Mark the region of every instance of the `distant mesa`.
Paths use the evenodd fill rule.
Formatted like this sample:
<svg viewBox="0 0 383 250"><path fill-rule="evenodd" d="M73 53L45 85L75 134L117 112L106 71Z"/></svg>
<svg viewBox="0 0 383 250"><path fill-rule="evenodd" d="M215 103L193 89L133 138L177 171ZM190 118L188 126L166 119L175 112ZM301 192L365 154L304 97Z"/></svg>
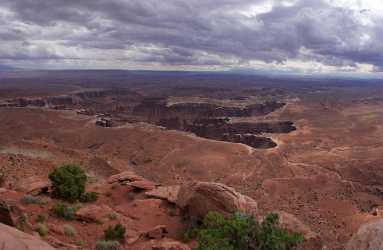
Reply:
<svg viewBox="0 0 383 250"><path fill-rule="evenodd" d="M288 133L297 129L291 121L262 122L232 122L232 118L239 118L262 117L284 107L287 103L275 101L266 101L262 103L249 104L244 106L224 106L212 103L197 102L187 102L168 105L168 97L144 97L136 92L124 89L97 89L77 92L66 95L32 98L17 98L4 101L0 103L0 107L36 107L63 110L67 109L76 110L79 115L97 115L96 125L107 128L128 122L132 123L145 122L164 127L168 129L190 132L200 137L222 141L237 143L242 143L254 148L266 149L276 147L276 143L270 138L263 136L264 133ZM246 98L237 96L229 101L234 103L239 100L243 102Z"/></svg>

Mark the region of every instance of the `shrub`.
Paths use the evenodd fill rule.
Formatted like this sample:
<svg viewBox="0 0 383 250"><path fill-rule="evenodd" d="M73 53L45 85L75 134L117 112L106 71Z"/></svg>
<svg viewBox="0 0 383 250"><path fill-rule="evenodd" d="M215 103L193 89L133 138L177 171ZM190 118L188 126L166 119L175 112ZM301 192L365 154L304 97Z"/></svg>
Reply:
<svg viewBox="0 0 383 250"><path fill-rule="evenodd" d="M280 228L279 222L279 218L278 214L269 214L263 221L259 227L257 232L255 236L256 241L261 248L260 249L279 249L283 250L288 249L292 249L304 241L304 237L298 233L290 233L288 230Z"/></svg>
<svg viewBox="0 0 383 250"><path fill-rule="evenodd" d="M72 226L68 224L64 224L63 227L64 234L67 236L73 236L77 234L77 233L76 229Z"/></svg>
<svg viewBox="0 0 383 250"><path fill-rule="evenodd" d="M295 233L289 233L287 230L280 228L279 222L279 218L277 214L269 214L262 223L258 223L254 217L237 213L228 218L218 213L212 212L205 217L201 226L196 229L196 235L198 242L198 249L201 250L288 250L292 249L303 241L302 235Z"/></svg>
<svg viewBox="0 0 383 250"><path fill-rule="evenodd" d="M125 236L125 228L123 225L119 224L118 224L113 227L114 226L109 226L104 232L104 236L105 240L110 241L115 241L115 240L119 241L123 241Z"/></svg>
<svg viewBox="0 0 383 250"><path fill-rule="evenodd" d="M63 165L53 170L49 175L49 179L51 180L53 188L53 194L55 197L63 199L72 202L79 200L81 196L85 190L85 186L87 179L85 172L79 166L75 165Z"/></svg>
<svg viewBox="0 0 383 250"><path fill-rule="evenodd" d="M45 222L45 216L41 214L40 214L38 215L37 216L37 217L35 221L38 223L42 223Z"/></svg>
<svg viewBox="0 0 383 250"><path fill-rule="evenodd" d="M36 230L39 234L41 236L45 236L47 235L49 231L45 224L41 223L38 223L36 226Z"/></svg>
<svg viewBox="0 0 383 250"><path fill-rule="evenodd" d="M62 218L66 220L73 220L75 217L75 213L76 209L65 204L61 202L59 202L55 204L52 209L53 212L57 217Z"/></svg>
<svg viewBox="0 0 383 250"><path fill-rule="evenodd" d="M108 241L100 240L96 242L95 250L119 250L121 246L119 242L117 241Z"/></svg>
<svg viewBox="0 0 383 250"><path fill-rule="evenodd" d="M21 198L21 202L25 204L32 204L43 205L47 203L47 202L37 197L35 197L31 195L26 195Z"/></svg>
<svg viewBox="0 0 383 250"><path fill-rule="evenodd" d="M83 202L93 202L97 200L98 198L98 194L95 192L89 192L82 194L80 198L80 201Z"/></svg>

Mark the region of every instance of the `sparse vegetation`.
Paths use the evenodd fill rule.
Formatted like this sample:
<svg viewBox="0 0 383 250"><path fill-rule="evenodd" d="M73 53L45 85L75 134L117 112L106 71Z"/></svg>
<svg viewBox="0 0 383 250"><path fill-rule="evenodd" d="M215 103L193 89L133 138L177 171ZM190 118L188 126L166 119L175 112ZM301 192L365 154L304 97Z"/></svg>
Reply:
<svg viewBox="0 0 383 250"><path fill-rule="evenodd" d="M20 214L17 219L17 223L16 228L22 231L24 231L27 225L29 224L28 219L28 215L25 213Z"/></svg>
<svg viewBox="0 0 383 250"><path fill-rule="evenodd" d="M98 194L95 192L88 192L83 194L82 194L80 198L80 201L83 202L95 202L98 198Z"/></svg>
<svg viewBox="0 0 383 250"><path fill-rule="evenodd" d="M61 202L59 202L55 204L52 209L53 212L57 217L62 218L66 220L73 220L75 217L75 213L76 209L65 204Z"/></svg>
<svg viewBox="0 0 383 250"><path fill-rule="evenodd" d="M110 220L114 220L117 219L117 214L115 213L110 213L109 215L108 213L108 217Z"/></svg>
<svg viewBox="0 0 383 250"><path fill-rule="evenodd" d="M44 223L46 218L45 217L44 215L41 214L37 215L35 222L36 221L38 223Z"/></svg>
<svg viewBox="0 0 383 250"><path fill-rule="evenodd" d="M95 250L119 250L121 247L120 243L117 241L110 241L100 240L96 242Z"/></svg>
<svg viewBox="0 0 383 250"><path fill-rule="evenodd" d="M31 195L26 195L21 198L21 202L24 204L30 204L45 205L47 202L37 197L35 197Z"/></svg>
<svg viewBox="0 0 383 250"><path fill-rule="evenodd" d="M187 231L184 237L186 239L197 238L198 244L198 250L288 250L292 249L298 245L304 240L303 236L297 233L291 233L286 230L281 228L279 224L279 218L277 214L270 214L260 223L252 216L245 215L237 213L228 218L218 213L212 212L205 217L201 226Z"/></svg>
<svg viewBox="0 0 383 250"><path fill-rule="evenodd" d="M39 233L40 237L41 235L42 237L47 235L49 231L46 225L42 223L38 223L36 226L36 229L35 230Z"/></svg>
<svg viewBox="0 0 383 250"><path fill-rule="evenodd" d="M75 165L62 165L57 168L49 174L49 179L51 180L53 187L53 194L55 197L63 199L70 202L74 202L80 199L80 197L84 194L86 181L87 181L87 177L84 171L79 166Z"/></svg>
<svg viewBox="0 0 383 250"><path fill-rule="evenodd" d="M76 235L77 233L76 229L72 226L68 224L64 224L63 227L64 234L67 236L70 236L71 237Z"/></svg>
<svg viewBox="0 0 383 250"><path fill-rule="evenodd" d="M104 232L104 237L106 241L123 241L125 237L125 231L126 231L124 226L120 224L116 224L113 228L113 226L109 226Z"/></svg>

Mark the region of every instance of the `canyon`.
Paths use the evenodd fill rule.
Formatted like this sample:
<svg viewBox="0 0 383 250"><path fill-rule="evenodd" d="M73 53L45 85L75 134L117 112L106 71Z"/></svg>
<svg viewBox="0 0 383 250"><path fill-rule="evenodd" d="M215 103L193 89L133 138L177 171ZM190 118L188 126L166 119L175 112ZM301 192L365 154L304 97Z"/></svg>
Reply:
<svg viewBox="0 0 383 250"><path fill-rule="evenodd" d="M49 242L52 237L65 244L74 245L82 237L84 246L90 249L106 227L113 222L106 218L104 224L75 221L67 222L78 230L78 236L71 238L61 234L54 225L61 222L48 211L54 202L45 192L36 196L47 201L47 205L24 205L18 203L25 193L25 188L46 182L48 173L60 164L75 163L81 166L91 178L90 191L98 192L100 197L96 204L103 207L108 206L122 215L122 220L132 231L127 234L131 239L163 224L168 231L164 244L172 240L181 241L179 234L185 229L178 208L164 201L159 201L133 186L146 187L155 184L171 192L174 186L184 186L197 181L218 183L234 188L237 192L257 202L257 216L261 217L275 210L301 222L315 241L304 249L343 249L354 235L360 238L364 237L358 229L366 223L373 223L381 219L383 183L383 140L383 89L381 82L372 80L264 78L254 76L187 74L159 74L144 72L66 72L35 73L31 76L16 77L14 73L0 74L0 170L3 177L0 186L1 198L11 200L29 216L31 225L39 213L46 214L51 237L41 239ZM115 185L106 183L111 176L127 171L133 172L149 182ZM132 245L125 245L129 249L141 249L151 241L146 236ZM30 181L31 176L40 182Z"/></svg>

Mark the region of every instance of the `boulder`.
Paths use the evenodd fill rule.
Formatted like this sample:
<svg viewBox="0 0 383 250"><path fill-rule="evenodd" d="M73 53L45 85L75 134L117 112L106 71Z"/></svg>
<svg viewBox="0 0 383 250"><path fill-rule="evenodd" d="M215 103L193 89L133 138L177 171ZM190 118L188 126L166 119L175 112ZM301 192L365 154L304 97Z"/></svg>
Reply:
<svg viewBox="0 0 383 250"><path fill-rule="evenodd" d="M0 248L3 250L54 250L54 248L47 243L34 236L24 233L16 229L1 223L0 224Z"/></svg>
<svg viewBox="0 0 383 250"><path fill-rule="evenodd" d="M130 171L125 171L118 174L110 176L107 180L108 183L110 184L118 182L125 182L129 181L131 182L136 181L140 181L145 180L145 179L135 174L134 172Z"/></svg>
<svg viewBox="0 0 383 250"><path fill-rule="evenodd" d="M38 195L42 193L48 192L51 187L51 183L50 182L37 177L29 177L31 178L27 178L20 183L19 185L20 187L20 191L24 192L28 194L34 195Z"/></svg>
<svg viewBox="0 0 383 250"><path fill-rule="evenodd" d="M228 215L238 211L248 214L256 215L257 209L257 203L251 198L237 192L232 188L220 183L206 182L194 182L192 183L181 187L178 195L176 204L182 209L184 213L193 219L203 219L208 212L213 211Z"/></svg>
<svg viewBox="0 0 383 250"><path fill-rule="evenodd" d="M165 237L168 232L165 225L159 225L151 229L145 233L145 236L150 239L160 239Z"/></svg>
<svg viewBox="0 0 383 250"><path fill-rule="evenodd" d="M371 222L364 224L359 228L357 232L350 240L346 246L346 250L379 250L383 249L383 219L379 219L379 220Z"/></svg>
<svg viewBox="0 0 383 250"><path fill-rule="evenodd" d="M174 185L176 186L164 186L158 187L152 190L145 193L148 197L157 198L161 199L166 200L171 203L176 203L180 187L179 185Z"/></svg>

